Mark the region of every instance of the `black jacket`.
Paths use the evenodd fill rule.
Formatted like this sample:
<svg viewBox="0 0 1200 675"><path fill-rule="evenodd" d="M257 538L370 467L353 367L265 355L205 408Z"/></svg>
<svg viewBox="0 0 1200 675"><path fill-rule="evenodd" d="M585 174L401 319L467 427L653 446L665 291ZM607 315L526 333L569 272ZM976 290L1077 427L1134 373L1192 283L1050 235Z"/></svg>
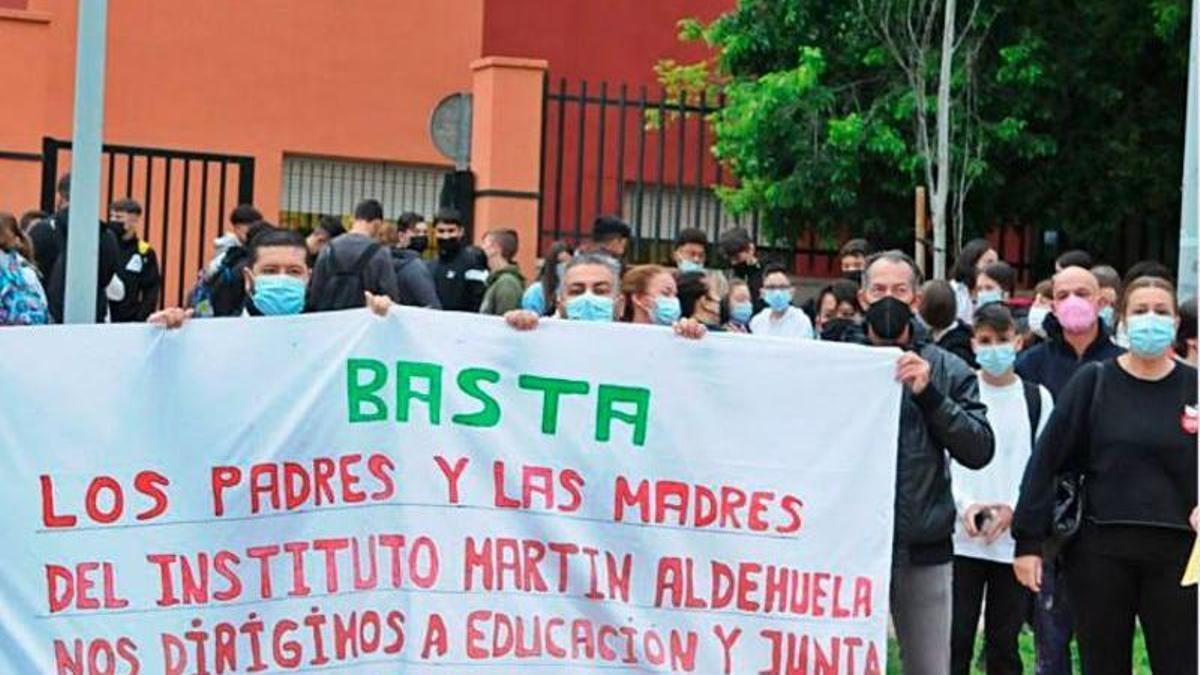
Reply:
<svg viewBox="0 0 1200 675"><path fill-rule="evenodd" d="M478 313L485 290L489 271L485 254L478 248L468 245L461 248L455 255L430 261L429 268L432 274L442 308L446 310Z"/></svg>
<svg viewBox="0 0 1200 675"><path fill-rule="evenodd" d="M979 369L976 361L971 340L973 336L972 329L957 319L955 326L942 335L936 342L937 346L959 357L974 370Z"/></svg>
<svg viewBox="0 0 1200 675"><path fill-rule="evenodd" d="M403 305L438 309L442 308L430 270L416 251L393 247L391 250L392 260L399 291L399 303Z"/></svg>
<svg viewBox="0 0 1200 675"><path fill-rule="evenodd" d="M931 343L925 329L914 320L909 327L915 337L909 346L931 365L930 383L920 395L913 395L906 386L902 395L898 457L893 553L893 563L938 564L950 561L953 555L952 538L957 510L952 496L949 460L953 459L969 469L981 469L990 462L994 453L994 436L986 417L986 406L980 401L976 374L964 361ZM849 337L847 341L867 344L861 329Z"/></svg>
<svg viewBox="0 0 1200 675"><path fill-rule="evenodd" d="M69 209L63 209L52 217L39 222L29 232L35 251L35 260L46 281L45 286L50 313L56 323L62 323L64 314L67 247L69 227ZM119 248L117 241L111 230L102 223L96 223L100 230L97 272L96 305L96 322L104 322L109 307L105 290L118 270Z"/></svg>
<svg viewBox="0 0 1200 675"><path fill-rule="evenodd" d="M247 302L244 278L244 271L249 263L249 249L240 243L234 235L230 234L217 239L215 245L217 252L212 261L202 271L198 286L189 293L188 306L197 310L197 316L231 317L241 315Z"/></svg>
<svg viewBox="0 0 1200 675"><path fill-rule="evenodd" d="M162 279L156 253L148 243L136 237L132 239L119 239L118 277L122 280L125 288L125 295L122 301L109 303L112 322L144 322L157 309L162 283Z"/></svg>

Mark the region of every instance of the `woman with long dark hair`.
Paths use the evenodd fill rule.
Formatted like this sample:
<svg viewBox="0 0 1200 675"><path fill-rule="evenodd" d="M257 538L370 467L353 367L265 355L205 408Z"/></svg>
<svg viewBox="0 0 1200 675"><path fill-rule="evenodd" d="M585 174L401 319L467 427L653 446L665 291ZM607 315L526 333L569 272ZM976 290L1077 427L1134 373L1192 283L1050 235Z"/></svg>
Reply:
<svg viewBox="0 0 1200 675"><path fill-rule="evenodd" d="M999 261L998 255L988 240L978 237L966 243L960 253L953 268L951 284L955 292L956 302L956 317L969 326L972 322L974 311L973 293L978 274L990 265Z"/></svg>
<svg viewBox="0 0 1200 675"><path fill-rule="evenodd" d="M1051 536L1059 474L1079 476L1083 494L1082 524L1063 552L1065 575L1077 625L1084 672L1091 675L1130 674L1135 618L1143 628L1154 674L1197 673L1197 588L1179 585L1195 535L1197 519L1197 370L1175 359L1172 348L1179 320L1173 285L1160 278L1144 277L1127 286L1121 305L1121 319L1128 327L1130 351L1120 357L1083 367L1063 389L1024 475L1012 529L1017 542L1014 570L1021 583L1036 592L1041 589L1043 545Z"/></svg>

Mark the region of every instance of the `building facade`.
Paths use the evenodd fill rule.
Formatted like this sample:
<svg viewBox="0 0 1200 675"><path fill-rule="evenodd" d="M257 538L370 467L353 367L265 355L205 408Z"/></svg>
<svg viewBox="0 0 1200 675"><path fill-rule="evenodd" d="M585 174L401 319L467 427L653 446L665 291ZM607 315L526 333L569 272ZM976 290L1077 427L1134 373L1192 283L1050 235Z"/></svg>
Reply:
<svg viewBox="0 0 1200 675"><path fill-rule="evenodd" d="M733 0L402 0L206 0L202 2L110 1L104 126L105 143L249 157L254 159L253 196L261 211L278 222L300 222L318 213L345 214L363 196L381 197L390 217L408 209L428 214L436 207L442 179L453 164L433 147L429 131L431 112L442 98L458 92L475 93L472 169L483 198L476 204L476 220L482 225L535 217L537 182L528 176L531 155L540 167L541 148L527 147L541 138L542 78L655 87L653 67L658 59L694 60L705 56L701 47L678 43L676 21L687 16L713 17L732 6ZM71 138L77 0L0 0L0 41L6 52L0 63L0 86L10 102L0 120L0 209L18 213L37 206L42 192L42 138ZM167 300L180 296L219 230L221 213L236 196L232 175L221 185L215 164L173 162L116 156L102 192L138 197L153 183L148 236L155 245L176 248L180 275L168 274ZM537 222L511 222L522 232L536 233ZM523 262L532 263L535 246L523 244ZM481 101L481 86L502 98ZM69 169L68 153L58 159L58 172ZM521 91L524 100L508 102L513 91ZM513 135L507 125L525 129Z"/></svg>

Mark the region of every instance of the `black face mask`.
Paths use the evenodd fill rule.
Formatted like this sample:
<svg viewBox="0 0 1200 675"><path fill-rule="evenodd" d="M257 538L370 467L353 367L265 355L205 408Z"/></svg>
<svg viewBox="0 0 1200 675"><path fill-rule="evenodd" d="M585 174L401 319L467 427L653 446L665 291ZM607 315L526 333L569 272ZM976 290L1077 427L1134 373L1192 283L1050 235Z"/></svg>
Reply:
<svg viewBox="0 0 1200 675"><path fill-rule="evenodd" d="M124 222L112 220L114 221L109 221L108 225L111 230L117 237L119 239L124 237L126 230L126 226Z"/></svg>
<svg viewBox="0 0 1200 675"><path fill-rule="evenodd" d="M412 236L408 248L411 250L421 253L427 249L428 245L428 236Z"/></svg>
<svg viewBox="0 0 1200 675"><path fill-rule="evenodd" d="M859 286L862 284L863 270L850 270L842 273L843 278L854 283Z"/></svg>
<svg viewBox="0 0 1200 675"><path fill-rule="evenodd" d="M454 257L461 249L461 237L454 237L452 238L437 238L439 256L445 258Z"/></svg>
<svg viewBox="0 0 1200 675"><path fill-rule="evenodd" d="M837 318L826 321L821 331L821 339L826 341L837 342L847 341L850 336L859 331L858 326L858 322L852 319L842 318Z"/></svg>
<svg viewBox="0 0 1200 675"><path fill-rule="evenodd" d="M867 324L876 338L885 342L894 343L903 335L912 318L912 311L909 305L891 296L887 296L875 302L868 307L865 318Z"/></svg>

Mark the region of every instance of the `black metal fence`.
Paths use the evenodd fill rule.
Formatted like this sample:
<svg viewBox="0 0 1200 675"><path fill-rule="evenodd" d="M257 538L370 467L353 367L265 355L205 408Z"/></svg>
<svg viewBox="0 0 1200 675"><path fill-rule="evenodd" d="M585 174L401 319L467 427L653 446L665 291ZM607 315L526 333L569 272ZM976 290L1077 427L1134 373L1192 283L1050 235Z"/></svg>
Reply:
<svg viewBox="0 0 1200 675"><path fill-rule="evenodd" d="M722 101L672 99L663 88L652 93L647 87L610 86L606 81L595 85L583 81L573 88L564 77L552 87L548 78L544 83L539 218L539 250L544 252L553 241L566 238L577 242L587 238L596 215L617 213L634 229L629 254L634 262L658 262L668 257L672 241L681 228L694 227L708 232L710 243L729 228L746 227L761 248L796 267L817 269L829 267L837 253L809 238L787 242L773 242L760 227L758 214L735 216L722 208L714 187L732 184L732 176L710 151L714 138L707 119L721 108Z"/></svg>
<svg viewBox="0 0 1200 675"><path fill-rule="evenodd" d="M164 288L159 303L166 305L181 305L198 272L211 256L213 240L222 234L225 218L234 205L254 202L255 159L248 156L133 146L104 144L102 148L102 216L106 218L110 206L116 199L133 198L143 207L143 236L156 250L163 275ZM59 176L69 171L71 141L43 138L41 209L52 212L56 202L56 184Z"/></svg>
<svg viewBox="0 0 1200 675"><path fill-rule="evenodd" d="M707 119L722 108L723 100L683 100L669 96L666 90L582 81L572 85L564 77L552 83L548 77L543 84L542 149L539 192L539 252L544 252L554 240L585 241L597 214L618 214L633 227L629 256L633 262L659 262L668 258L674 236L683 227L697 227L707 232L711 243L725 230L745 226L766 255L785 263L802 276L837 276L837 242L805 234L792 241L773 241L760 227L758 213L736 218L723 209L713 188L732 185L735 177L710 152L714 136ZM1077 244L1055 231L1035 225L996 222L987 232L1001 256L1019 270L1022 284L1030 286L1053 271L1054 257ZM1123 269L1141 259L1157 259L1173 265L1178 256L1177 227L1173 224L1128 224L1122 224L1110 241L1082 244L1096 256ZM875 242L880 245L913 246L911 236L905 241ZM862 235L846 230L843 238Z"/></svg>

